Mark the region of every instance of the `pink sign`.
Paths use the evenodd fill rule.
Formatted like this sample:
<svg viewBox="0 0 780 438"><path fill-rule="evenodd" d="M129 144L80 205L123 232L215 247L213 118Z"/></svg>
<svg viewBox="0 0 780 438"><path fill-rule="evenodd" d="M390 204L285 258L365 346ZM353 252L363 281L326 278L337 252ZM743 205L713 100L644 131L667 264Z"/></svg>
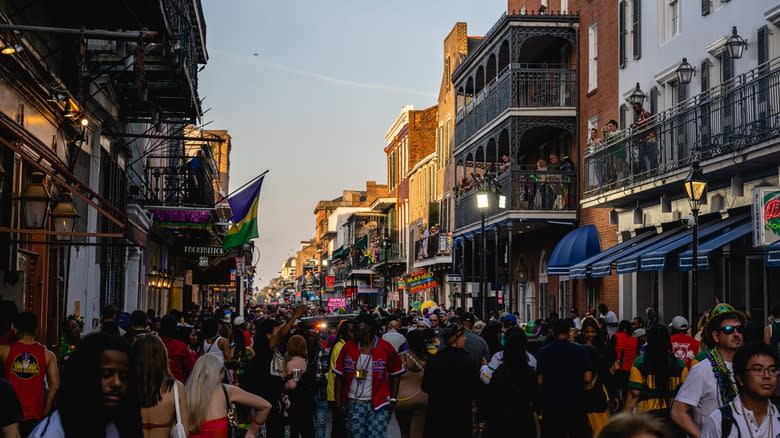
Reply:
<svg viewBox="0 0 780 438"><path fill-rule="evenodd" d="M335 298L329 298L327 304L329 313L330 312L332 312L337 309L341 307L346 307L347 303L347 298L343 297L339 297Z"/></svg>

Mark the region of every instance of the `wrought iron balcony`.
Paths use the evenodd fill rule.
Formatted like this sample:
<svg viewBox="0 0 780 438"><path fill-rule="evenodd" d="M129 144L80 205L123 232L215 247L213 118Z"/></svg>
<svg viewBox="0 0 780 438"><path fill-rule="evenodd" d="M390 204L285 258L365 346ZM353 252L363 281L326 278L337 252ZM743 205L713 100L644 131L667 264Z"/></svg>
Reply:
<svg viewBox="0 0 780 438"><path fill-rule="evenodd" d="M576 219L577 205L577 175L575 171L521 169L519 165L498 175L497 180L503 194L507 197L505 210L499 209L496 202L490 202L490 208L484 211L487 219L509 211L514 211L525 215L530 219ZM477 208L476 189L469 189L459 188L456 204L455 221L456 228L460 229L479 222L481 218L481 211Z"/></svg>
<svg viewBox="0 0 780 438"><path fill-rule="evenodd" d="M604 143L589 145L584 160L585 174L583 204L596 205L600 202L610 202L610 196L620 196L624 189L634 189L648 183L656 185L669 177L686 172L692 160L710 164L742 154L768 148L774 139L780 138L780 57L718 86L710 89L650 118L646 124L632 126L624 132L617 132ZM762 155L751 155L757 163Z"/></svg>
<svg viewBox="0 0 780 438"><path fill-rule="evenodd" d="M456 115L456 144L461 144L477 131L508 109L564 109L575 110L577 103L577 79L576 70L564 66L554 67L535 65L513 64L500 72L496 79L487 84L474 98L467 97L465 105L458 108Z"/></svg>
<svg viewBox="0 0 780 438"><path fill-rule="evenodd" d="M441 256L451 255L451 239L448 233L440 232L436 233L419 239L415 243L415 260L420 261Z"/></svg>
<svg viewBox="0 0 780 438"><path fill-rule="evenodd" d="M215 200L214 184L216 175L206 159L201 161L200 157L180 156L152 155L149 161L150 165L146 166L145 187L138 195L141 202L147 205L180 206L194 206L213 207Z"/></svg>

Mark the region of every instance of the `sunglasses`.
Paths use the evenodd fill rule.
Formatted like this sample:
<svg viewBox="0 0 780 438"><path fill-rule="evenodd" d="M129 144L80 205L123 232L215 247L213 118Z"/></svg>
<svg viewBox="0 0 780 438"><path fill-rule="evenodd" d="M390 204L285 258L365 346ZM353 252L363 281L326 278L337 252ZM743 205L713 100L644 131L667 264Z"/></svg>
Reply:
<svg viewBox="0 0 780 438"><path fill-rule="evenodd" d="M727 325L725 326L720 328L719 330L724 333L724 334L729 335L733 334L735 331L738 333L742 334L744 331L744 327L741 325L733 326L735 325Z"/></svg>

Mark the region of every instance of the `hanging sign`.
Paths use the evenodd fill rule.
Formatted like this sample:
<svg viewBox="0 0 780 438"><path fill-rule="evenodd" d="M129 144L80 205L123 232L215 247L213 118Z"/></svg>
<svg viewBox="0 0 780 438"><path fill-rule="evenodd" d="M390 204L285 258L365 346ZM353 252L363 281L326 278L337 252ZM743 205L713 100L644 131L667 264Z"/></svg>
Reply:
<svg viewBox="0 0 780 438"><path fill-rule="evenodd" d="M404 280L407 291L411 293L418 293L436 287L437 283L434 278L434 273L423 269L421 269L409 275L405 276Z"/></svg>
<svg viewBox="0 0 780 438"><path fill-rule="evenodd" d="M346 308L347 302L347 297L336 297L334 298L329 298L327 303L328 311L332 312L340 308Z"/></svg>
<svg viewBox="0 0 780 438"><path fill-rule="evenodd" d="M753 206L752 210L754 247L764 247L777 241L780 240L780 187L762 187L753 189Z"/></svg>

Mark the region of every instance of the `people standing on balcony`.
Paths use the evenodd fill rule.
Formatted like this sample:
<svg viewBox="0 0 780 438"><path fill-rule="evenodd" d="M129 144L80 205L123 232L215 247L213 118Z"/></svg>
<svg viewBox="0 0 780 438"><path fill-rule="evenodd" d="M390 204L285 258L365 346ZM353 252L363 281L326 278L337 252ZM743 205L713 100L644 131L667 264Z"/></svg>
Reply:
<svg viewBox="0 0 780 438"><path fill-rule="evenodd" d="M549 154L549 161L548 170L556 173L554 174L548 175L547 180L549 184L548 185L547 195L548 199L545 204L547 209L559 210L563 208L564 202L564 193L561 175L559 173L562 169L562 164L557 153L553 152Z"/></svg>
<svg viewBox="0 0 780 438"><path fill-rule="evenodd" d="M499 173L500 174L509 170L511 166L511 159L509 155L505 153L506 154L502 154L501 158L501 162L500 162L498 167Z"/></svg>
<svg viewBox="0 0 780 438"><path fill-rule="evenodd" d="M543 209L546 205L545 201L548 188L546 184L547 182L547 177L546 173L548 169L547 161L543 159L539 159L537 162L537 166L536 170L540 173L532 174L531 177L533 187L529 192L533 194L531 198L533 201L533 209Z"/></svg>
<svg viewBox="0 0 780 438"><path fill-rule="evenodd" d="M654 129L650 128L650 121L652 114L645 110L640 103L634 103L633 108L635 115L635 121L632 127L636 132L634 151L632 153L632 158L635 166L634 173L647 172L657 169L658 164L657 138Z"/></svg>
<svg viewBox="0 0 780 438"><path fill-rule="evenodd" d="M15 390L22 408L23 416L19 428L22 436L28 436L38 423L52 408L60 383L60 375L56 355L36 340L35 333L38 326L38 317L31 312L22 312L17 315L13 321L13 326L16 331L17 341L8 345L0 346L0 363L3 367L5 377Z"/></svg>

